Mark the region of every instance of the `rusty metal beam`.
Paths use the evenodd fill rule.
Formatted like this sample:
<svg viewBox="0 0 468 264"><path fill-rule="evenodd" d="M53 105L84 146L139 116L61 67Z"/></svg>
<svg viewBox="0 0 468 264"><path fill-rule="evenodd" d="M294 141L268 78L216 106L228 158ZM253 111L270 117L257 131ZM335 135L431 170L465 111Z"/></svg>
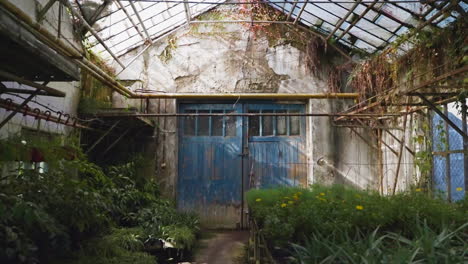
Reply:
<svg viewBox="0 0 468 264"><path fill-rule="evenodd" d="M45 86L48 82L42 85L22 78L15 75L2 70L0 70L0 77L4 78L6 80L14 81L19 83L24 84L37 89L42 90L46 92L51 95L59 97L65 97L65 93L50 87Z"/></svg>
<svg viewBox="0 0 468 264"><path fill-rule="evenodd" d="M438 109L436 105L435 105L424 96L425 95L419 94L418 96L434 111L441 116L441 118L457 132L462 136L464 140L467 140L468 138L467 134L449 119L442 111Z"/></svg>
<svg viewBox="0 0 468 264"><path fill-rule="evenodd" d="M37 94L42 90L38 89L36 91L27 98L19 105L13 110L12 111L0 124L0 129L10 120L15 116L18 111L19 111L37 95Z"/></svg>
<svg viewBox="0 0 468 264"><path fill-rule="evenodd" d="M72 119L76 120L77 119L72 117L65 119L61 119L61 117L57 117L46 115L48 114L34 112L34 111L29 109L25 107L23 107L17 112L25 115L32 116L46 121L48 122L52 122L63 125L86 129L91 130L96 130L94 129L76 122L68 122L68 119ZM15 110L17 106L19 105L14 103L12 104L0 99L0 107L9 110ZM65 116L67 115L62 115Z"/></svg>

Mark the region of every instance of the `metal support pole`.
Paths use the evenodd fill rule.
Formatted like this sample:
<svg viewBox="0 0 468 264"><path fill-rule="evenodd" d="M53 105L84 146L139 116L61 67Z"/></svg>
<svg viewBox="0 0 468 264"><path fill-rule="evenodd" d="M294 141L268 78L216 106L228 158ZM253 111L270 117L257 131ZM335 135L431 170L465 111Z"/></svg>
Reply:
<svg viewBox="0 0 468 264"><path fill-rule="evenodd" d="M465 198L468 194L467 195L468 186L468 139L463 137L464 162L464 175L465 189L464 187L465 193ZM468 134L467 122L467 118L468 110L466 99L462 101L462 128L465 133Z"/></svg>
<svg viewBox="0 0 468 264"><path fill-rule="evenodd" d="M431 102L423 95L419 93L416 93L428 106L438 114L439 114L442 119L456 131L463 137L463 140L467 140L468 138L467 134L455 124L440 110Z"/></svg>
<svg viewBox="0 0 468 264"><path fill-rule="evenodd" d="M56 1L57 0L49 0L45 6L40 10L37 16L37 21L40 23L43 19L48 10L51 8Z"/></svg>
<svg viewBox="0 0 468 264"><path fill-rule="evenodd" d="M449 152L445 157L445 179L447 187L447 199L450 203L452 201L452 197L451 174L451 164L450 160L451 160ZM450 131L449 126L447 122L445 122L445 133L446 147L445 151L450 151ZM448 115L448 108L447 104L444 104L444 113L447 117Z"/></svg>
<svg viewBox="0 0 468 264"><path fill-rule="evenodd" d="M368 145L378 151L379 151L379 148L374 145L368 141L368 139L363 136L353 128L349 127L350 130L352 131L360 138Z"/></svg>
<svg viewBox="0 0 468 264"><path fill-rule="evenodd" d="M132 8L144 31L147 37L147 39L151 44L152 42L151 37L148 32L138 11L135 6L132 0L129 0L129 2Z"/></svg>
<svg viewBox="0 0 468 264"><path fill-rule="evenodd" d="M86 150L85 154L89 153L93 148L94 150L94 147L100 143L111 131L119 124L121 120L119 120L115 122L101 137L87 150Z"/></svg>
<svg viewBox="0 0 468 264"><path fill-rule="evenodd" d="M403 134L401 140L398 158L397 168L396 169L394 182L392 192L393 196L396 192L396 191L398 180L400 170L401 166L401 162L403 154L403 146L405 145L406 133L406 126L408 114L406 114L404 115L403 126ZM407 99L407 103L410 103L411 99L411 97L408 97ZM407 112L409 111L409 107L407 105Z"/></svg>

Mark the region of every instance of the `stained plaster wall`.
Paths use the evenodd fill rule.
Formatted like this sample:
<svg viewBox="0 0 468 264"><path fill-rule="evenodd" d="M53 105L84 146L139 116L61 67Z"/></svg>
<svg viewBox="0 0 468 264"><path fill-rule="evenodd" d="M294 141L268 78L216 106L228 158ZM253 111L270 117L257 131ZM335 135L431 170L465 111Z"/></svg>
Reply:
<svg viewBox="0 0 468 264"><path fill-rule="evenodd" d="M31 109L38 108L42 111L50 110L59 111L69 114L76 117L76 113L80 94L80 82L51 82L46 86L65 92L67 95L63 98L56 97L36 96L28 105ZM16 133L20 132L23 127L58 134L65 134L71 131L70 127L59 125L55 123L35 120L34 117L17 114L0 130L0 138L4 138ZM68 13L64 7L63 9L61 27L61 35L65 42L81 50L81 45L76 38L73 32L73 26ZM49 0L16 0L11 2L32 18L37 21L37 13ZM41 25L51 33L57 35L58 29L58 19L59 5L56 1L45 15ZM21 85L15 82L1 82L9 88L26 89L36 89L25 85ZM0 94L1 99L11 98L16 103L20 103L24 100L16 95ZM0 117L2 121L10 112L0 108ZM25 99L28 95L21 94Z"/></svg>
<svg viewBox="0 0 468 264"><path fill-rule="evenodd" d="M126 80L139 80L130 89L150 90L154 92L223 93L241 92L250 93L270 92L275 93L316 93L327 92L326 78L313 77L305 66L305 52L295 44L294 38L308 38L306 33L298 33L294 30L283 30L281 35L276 35L272 44L271 34L262 32L252 33L246 26L239 24L201 24L182 27L176 32L155 43L148 49L127 69L119 77ZM348 132L333 127L329 118L319 117L308 117L307 136L309 172L309 183L319 182L326 183L349 182L345 178L352 178L354 185L364 188L375 186L376 178L373 169L350 170L343 174L328 166L318 166L316 162L318 158L325 157L331 165L343 171L349 168L340 163L342 159L354 161L354 152L363 153L360 157L363 164L375 163L375 155L371 155L366 144L354 137L350 137ZM170 196L175 193L177 174L177 127L175 117L155 118L157 126L155 133L157 144L157 164L156 175L163 183L163 187ZM325 113L339 110L354 102L335 100L306 100L308 111ZM176 100L150 100L149 106L150 112L172 113L176 112ZM142 46L122 56L122 61L129 61L142 50ZM115 94L113 104L129 104Z"/></svg>

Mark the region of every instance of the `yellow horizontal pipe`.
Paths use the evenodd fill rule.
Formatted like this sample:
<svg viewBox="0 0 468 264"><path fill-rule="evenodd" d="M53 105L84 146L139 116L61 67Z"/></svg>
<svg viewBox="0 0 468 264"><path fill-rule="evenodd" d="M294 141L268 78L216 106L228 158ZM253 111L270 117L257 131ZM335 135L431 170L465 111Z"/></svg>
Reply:
<svg viewBox="0 0 468 264"><path fill-rule="evenodd" d="M358 93L237 93L213 94L191 93L136 93L132 98L148 98L171 99L231 99L235 100L240 99L288 99L292 100L305 99L354 99L358 98Z"/></svg>

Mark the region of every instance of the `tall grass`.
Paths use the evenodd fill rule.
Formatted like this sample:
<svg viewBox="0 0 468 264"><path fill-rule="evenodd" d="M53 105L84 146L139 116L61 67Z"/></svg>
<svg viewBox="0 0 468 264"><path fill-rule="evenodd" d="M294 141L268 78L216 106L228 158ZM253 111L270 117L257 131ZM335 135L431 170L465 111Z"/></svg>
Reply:
<svg viewBox="0 0 468 264"><path fill-rule="evenodd" d="M467 230L468 214L465 201L455 204L450 204L442 200L431 198L419 189L393 196L382 196L375 192L358 190L339 185L327 187L315 185L310 188L281 188L261 190L252 190L247 193L247 199L252 215L259 225L271 248L285 248L290 250L298 263L410 263L416 261L427 263L461 263L467 260L467 248L468 234Z"/></svg>

